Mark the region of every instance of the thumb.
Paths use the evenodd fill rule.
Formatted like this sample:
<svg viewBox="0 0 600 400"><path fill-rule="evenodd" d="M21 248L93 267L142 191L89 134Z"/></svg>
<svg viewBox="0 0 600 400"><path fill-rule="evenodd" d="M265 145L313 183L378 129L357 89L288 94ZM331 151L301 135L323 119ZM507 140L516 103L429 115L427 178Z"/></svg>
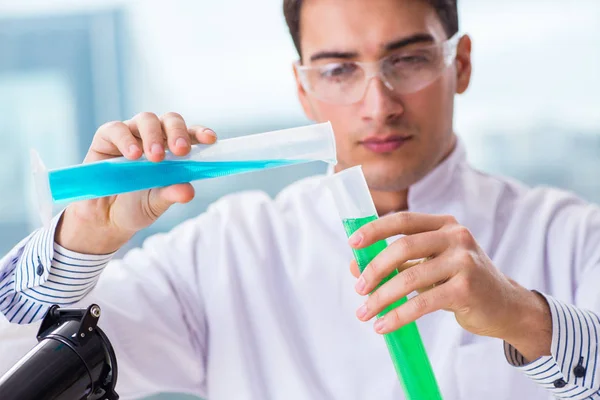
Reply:
<svg viewBox="0 0 600 400"><path fill-rule="evenodd" d="M178 184L165 187L152 189L149 191L148 202L148 211L149 217L155 220L168 210L169 207L176 203L187 203L193 199L195 192L193 186L187 182L183 184Z"/></svg>

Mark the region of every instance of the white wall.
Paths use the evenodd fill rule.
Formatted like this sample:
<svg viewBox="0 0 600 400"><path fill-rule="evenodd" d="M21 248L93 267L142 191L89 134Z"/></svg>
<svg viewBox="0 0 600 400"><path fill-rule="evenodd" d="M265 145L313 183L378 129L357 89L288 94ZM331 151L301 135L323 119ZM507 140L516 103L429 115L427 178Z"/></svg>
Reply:
<svg viewBox="0 0 600 400"><path fill-rule="evenodd" d="M474 70L472 85L467 95L459 101L459 126L469 134L493 124L499 128L506 127L507 132L524 130L541 122L571 125L575 128L600 130L600 101L598 95L600 89L600 0L584 0L564 1L556 0L500 1L462 0L461 14L463 30L473 36Z"/></svg>
<svg viewBox="0 0 600 400"><path fill-rule="evenodd" d="M132 50L128 62L130 113L146 110L161 112L176 110L195 122L230 125L257 120L304 120L295 96L291 65L296 55L286 29L281 10L281 0L170 0L125 1L121 0L5 0L0 3L0 16L57 13L121 6L126 9ZM492 125L509 131L522 129L541 120L592 127L600 127L599 101L596 94L600 91L600 23L600 0L577 0L568 2L557 0L461 0L460 5L462 29L473 36L475 65L472 88L458 101L457 128L464 136L474 135Z"/></svg>
<svg viewBox="0 0 600 400"><path fill-rule="evenodd" d="M295 96L292 67L296 54L286 29L279 0L245 1L236 0L164 1L153 0L137 1L101 0L67 1L24 0L16 2L0 1L0 17L25 15L56 14L122 6L126 10L127 28L132 52L128 54L127 77L130 83L127 91L131 113L147 110L156 112L177 111L195 122L223 124L238 124L244 121L267 119L271 121L304 120Z"/></svg>

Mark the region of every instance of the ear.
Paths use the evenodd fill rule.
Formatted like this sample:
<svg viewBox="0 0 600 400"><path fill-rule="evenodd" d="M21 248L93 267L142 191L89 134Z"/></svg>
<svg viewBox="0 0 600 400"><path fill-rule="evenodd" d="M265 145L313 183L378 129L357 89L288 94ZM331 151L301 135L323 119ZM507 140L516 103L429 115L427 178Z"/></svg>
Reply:
<svg viewBox="0 0 600 400"><path fill-rule="evenodd" d="M297 88L297 94L305 114L308 119L312 121L316 121L312 106L308 97L308 94L302 85L297 69L293 65L293 69Z"/></svg>
<svg viewBox="0 0 600 400"><path fill-rule="evenodd" d="M460 39L457 48L457 54L456 58L457 64L457 83L456 92L460 94L464 93L468 88L470 83L472 70L471 54L472 44L470 37L466 35Z"/></svg>

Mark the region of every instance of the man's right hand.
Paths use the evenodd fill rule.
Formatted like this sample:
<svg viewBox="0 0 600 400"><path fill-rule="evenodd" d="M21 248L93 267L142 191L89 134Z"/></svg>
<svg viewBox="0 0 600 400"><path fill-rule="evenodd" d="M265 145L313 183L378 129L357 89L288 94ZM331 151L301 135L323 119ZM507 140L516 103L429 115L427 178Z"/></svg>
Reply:
<svg viewBox="0 0 600 400"><path fill-rule="evenodd" d="M174 203L187 203L194 198L194 188L187 183L73 203L67 207L57 227L55 241L60 245L72 251L88 254L106 254L116 251L122 246L138 231L150 225ZM88 163L123 156L131 160L139 159L144 153L151 162L159 162L164 159L166 147L177 156L185 156L193 143L211 144L216 141L216 136L212 130L199 126L188 127L182 117L175 113L168 113L159 118L153 113L141 113L130 120L123 122L110 122L100 127L94 137L90 148L83 163Z"/></svg>

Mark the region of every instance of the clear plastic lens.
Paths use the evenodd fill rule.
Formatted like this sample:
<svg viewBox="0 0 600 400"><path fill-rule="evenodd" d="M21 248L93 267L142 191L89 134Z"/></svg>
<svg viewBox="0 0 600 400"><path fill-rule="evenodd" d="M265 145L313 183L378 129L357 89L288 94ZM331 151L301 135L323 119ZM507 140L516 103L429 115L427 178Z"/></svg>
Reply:
<svg viewBox="0 0 600 400"><path fill-rule="evenodd" d="M401 94L413 93L427 86L437 79L453 61L456 55L456 48L460 37L458 33L450 39L442 43L414 47L385 57L377 62L352 62L332 63L320 66L302 66L296 63L296 68L300 76L302 84L307 91L322 101L340 104L351 104L357 102L363 97L369 82L371 78L379 77L388 88L396 93Z"/></svg>

